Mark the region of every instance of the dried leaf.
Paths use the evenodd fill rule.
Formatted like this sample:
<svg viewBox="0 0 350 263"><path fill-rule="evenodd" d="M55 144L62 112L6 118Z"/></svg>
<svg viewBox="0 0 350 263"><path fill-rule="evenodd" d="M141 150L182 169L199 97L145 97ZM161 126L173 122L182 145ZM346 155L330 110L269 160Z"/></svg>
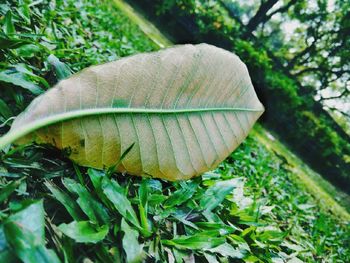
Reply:
<svg viewBox="0 0 350 263"><path fill-rule="evenodd" d="M126 171L131 174L149 176L171 180L187 179L201 174L216 167L223 160L240 144L263 111L263 107L257 98L245 65L234 54L219 48L205 44L178 46L157 52L137 55L102 65L91 67L59 83L53 88L33 101L26 111L16 118L9 133L0 139L0 148L14 141L18 143L27 143L33 141L52 144L58 148L65 149L71 159L80 165L102 169L114 165L129 146L136 143L117 168L121 172Z"/></svg>

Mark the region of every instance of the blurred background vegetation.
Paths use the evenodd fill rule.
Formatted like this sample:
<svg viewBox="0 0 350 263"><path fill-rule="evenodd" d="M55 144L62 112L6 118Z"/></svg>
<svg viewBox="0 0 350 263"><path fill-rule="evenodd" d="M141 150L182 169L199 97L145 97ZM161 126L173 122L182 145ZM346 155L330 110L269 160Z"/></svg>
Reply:
<svg viewBox="0 0 350 263"><path fill-rule="evenodd" d="M11 121L37 96L61 80L86 67L114 60L136 53L153 51L173 43L211 43L237 53L248 66L255 87L267 110L260 125L256 125L247 139L215 170L189 181L172 183L156 179L138 178L122 174L114 175L77 166L65 158L62 153L48 147L35 145L2 151L0 157L0 262L141 262L237 262L350 262L350 196L340 190L350 193L349 180L350 147L349 132L349 61L350 9L348 1L267 0L263 1L193 0L129 0L131 7L120 0L7 0L0 3L0 135L6 133L11 125ZM321 173L322 177L313 171L279 141L287 143L300 157ZM154 22L168 40L148 22L143 16Z"/></svg>
<svg viewBox="0 0 350 263"><path fill-rule="evenodd" d="M276 131L284 141L315 169L320 172L329 180L344 190L350 193L350 59L350 2L341 0L268 0L260 1L256 0L244 1L222 0L131 0L128 1L139 7L167 33L175 43L191 43L208 42L235 52L247 64L255 87L267 110L263 120L266 125Z"/></svg>

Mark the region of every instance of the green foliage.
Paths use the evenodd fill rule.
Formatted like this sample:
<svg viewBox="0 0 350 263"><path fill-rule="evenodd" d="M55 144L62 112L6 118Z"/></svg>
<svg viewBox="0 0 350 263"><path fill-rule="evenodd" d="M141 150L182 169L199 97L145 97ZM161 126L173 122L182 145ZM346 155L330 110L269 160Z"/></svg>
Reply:
<svg viewBox="0 0 350 263"><path fill-rule="evenodd" d="M76 242L81 243L96 243L103 240L107 234L108 232L109 226L105 225L101 227L96 226L88 221L74 221L68 224L63 223L58 226L59 230L65 235L75 240Z"/></svg>
<svg viewBox="0 0 350 263"><path fill-rule="evenodd" d="M238 54L240 54L240 58L247 63L250 67L254 68L258 68L263 72L271 69L272 68L270 59L264 50L257 50L251 42L242 40L235 40L234 45L234 51Z"/></svg>
<svg viewBox="0 0 350 263"><path fill-rule="evenodd" d="M34 96L47 89L61 79L88 66L114 60L120 57L132 54L135 50L144 51L157 50L157 46L140 32L136 25L131 24L127 26L128 22L127 18L118 13L112 17L105 14L116 9L103 3L100 9L95 2L73 1L58 1L54 2L46 1L35 2L31 5L24 1L18 7L14 8L18 3L12 1L0 5L0 24L4 30L0 34L0 49L4 51L0 53L0 81L3 88L0 93L4 103L10 105L15 116L24 109ZM69 67L65 62L69 60ZM6 120L0 116L1 121Z"/></svg>
<svg viewBox="0 0 350 263"><path fill-rule="evenodd" d="M3 222L0 227L7 229L7 222L13 221L19 213L28 213L31 206L36 209L42 209L42 202L28 202L25 195L30 194L35 198L55 193L49 198L45 198L45 205L47 216L46 248L42 246L42 251L55 251L57 256L70 262L79 262L86 258L99 262L101 245L107 252L107 258L137 263L142 258L165 261L170 257L178 258L178 254L194 256L196 260L213 257L219 260L227 257L248 262L253 258L264 262L298 257L301 261L312 262L321 258L341 262L348 262L350 254L348 240L349 229L324 212L320 211L315 200L294 182L294 176L280 159L260 145L253 138L248 138L238 150L215 170L191 181L176 183L119 175L111 179L103 172L94 170L82 171L84 180L83 184L77 183L78 177L72 166L66 170L66 174L71 174L73 178L56 178L50 183L35 185L36 193L18 190L8 197L2 205L9 204L10 209L2 213ZM17 238L30 238L32 233L18 232L15 240L11 231L5 230L6 237L2 237L1 242L8 249L2 252L13 257L21 257L16 247ZM31 225L41 247L44 232L38 225L44 225L44 211L30 212L31 219L26 222ZM33 169L21 178L30 188L36 173ZM28 158L37 152L28 150L14 155L10 158ZM66 194L65 200L70 200L69 206L62 205L62 197L52 189L59 189ZM9 174L21 172L22 168L15 168L5 162L4 166L9 170ZM38 161L37 168L44 167L45 163ZM72 215L72 206L79 215ZM98 208L93 211L88 207L92 205ZM52 160L51 166L60 166ZM44 180L51 177L43 174ZM98 220L98 213L103 220Z"/></svg>
<svg viewBox="0 0 350 263"><path fill-rule="evenodd" d="M198 262L260 262L303 261L350 262L349 226L320 209L315 199L296 183L294 176L285 162L252 138L249 138L224 162L215 170L191 181L175 183L152 179L144 179L94 170L87 170L74 166L55 150L34 145L9 151L0 157L0 262L82 262L90 260L94 262L138 262L142 259L152 262L182 261L186 259ZM110 55L121 56L156 48L138 29L107 1L58 1L56 6L43 1L30 6L22 2L14 8L9 4L1 5L4 15L11 9L15 30L24 34L0 37L0 45L6 45L0 54L4 68L19 72L15 65L22 63L29 72L22 74L41 89L46 89L44 78L51 84L56 82L59 77L56 69L47 62L48 55L54 54L62 64L58 64L75 72L85 66L106 61ZM2 121L20 111L34 95L28 90L16 85L2 82L0 110ZM43 51L30 58L18 56L16 48L33 43L49 47L49 51ZM305 117L313 121L312 115L305 112Z"/></svg>
<svg viewBox="0 0 350 263"><path fill-rule="evenodd" d="M44 223L44 214L43 201L34 201L27 200L15 205L13 213L1 224L0 231L4 231L1 235L1 242L4 246L0 252L0 258L2 262L12 262L16 256L24 262L32 263L37 262L60 262L60 261L55 252L46 248L45 246ZM19 211L15 210L19 209Z"/></svg>
<svg viewBox="0 0 350 263"><path fill-rule="evenodd" d="M179 27L190 35L185 39L194 42L207 42L234 51L247 65L256 89L266 107L265 120L266 124L282 135L283 139L307 161L328 179L344 190L348 192L350 188L346 187L349 177L350 164L344 156L350 156L349 137L323 109L321 104L314 101L317 81L309 83L303 87L299 82L305 75L294 76L287 65L292 56L282 52L287 57L279 57L281 51L266 46L268 36L248 37L244 35L246 28L241 21L230 9L227 1L208 1L200 0L194 1L170 0L168 1L146 1L153 7L163 23L176 34ZM318 79L327 83L328 79L344 79L343 83L349 82L346 78L348 71L342 57L346 57L345 51L349 41L345 41L342 37L348 30L346 22L348 4L339 2L335 6L341 8L331 15L324 11L326 6L323 1L319 1L315 10L301 6L308 6L307 1L299 1L295 6L296 14L291 12L290 16L298 19L302 22L311 21L312 27L296 37L300 41L307 43L304 39L316 39L317 46L294 62L312 60L313 64L301 65L299 70L308 69L320 65L316 70ZM338 30L328 32L327 29L332 28L329 23L344 26ZM311 112L319 120L315 121L300 112L304 111ZM332 54L330 60L322 51L331 50ZM239 10L232 4L237 14L241 14ZM328 48L329 43L339 43ZM336 70L328 67L333 64ZM169 24L169 15L173 18ZM321 25L323 20L329 21ZM289 43L284 43L287 49ZM311 74L315 73L311 69ZM334 73L338 74L335 78Z"/></svg>
<svg viewBox="0 0 350 263"><path fill-rule="evenodd" d="M227 13L217 1L200 1L192 0L188 1L180 0L169 0L163 1L158 0L154 1L157 6L157 14L162 15L172 13L178 15L184 19L193 18L195 19L195 24L196 30L192 33L205 34L209 34L213 31L215 31L222 35L237 33L236 31L239 30L239 26L235 23L233 19L229 17Z"/></svg>

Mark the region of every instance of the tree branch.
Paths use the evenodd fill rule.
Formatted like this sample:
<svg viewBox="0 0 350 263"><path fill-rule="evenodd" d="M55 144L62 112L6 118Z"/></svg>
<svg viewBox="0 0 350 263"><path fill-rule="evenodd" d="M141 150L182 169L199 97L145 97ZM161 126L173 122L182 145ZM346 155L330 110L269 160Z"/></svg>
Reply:
<svg viewBox="0 0 350 263"><path fill-rule="evenodd" d="M338 112L344 116L348 118L350 118L350 113L343 111L335 107L332 107L326 106L329 110L336 111Z"/></svg>
<svg viewBox="0 0 350 263"><path fill-rule="evenodd" d="M267 0L267 1L261 4L258 10L255 15L251 18L246 26L246 30L242 37L244 39L248 38L251 33L257 28L259 24L265 21L266 23L267 13L278 1L279 0Z"/></svg>
<svg viewBox="0 0 350 263"><path fill-rule="evenodd" d="M278 13L282 13L288 11L288 9L298 1L299 0L292 0L290 1L286 4L286 5L279 8L272 12L268 15L267 16L267 20L271 19L273 15L274 15Z"/></svg>
<svg viewBox="0 0 350 263"><path fill-rule="evenodd" d="M314 37L314 39L312 43L307 47L299 53L297 54L289 61L287 66L285 67L289 70L292 69L298 60L302 57L308 53L309 53L315 50L316 48L316 43L318 39L319 38Z"/></svg>
<svg viewBox="0 0 350 263"><path fill-rule="evenodd" d="M333 96L324 98L325 97L322 97L317 101L321 102L327 100L337 99L347 95L350 94L350 90L346 88L345 89L344 91L343 91L338 95Z"/></svg>
<svg viewBox="0 0 350 263"><path fill-rule="evenodd" d="M338 77L336 78L335 79L335 80L339 78L345 73L350 73L350 70L342 70L344 69L337 70L333 70L330 68L323 67L321 66L326 64L322 63L319 67L309 67L301 70L292 74L294 76L299 76L304 74L308 72L315 72L315 71L333 74Z"/></svg>

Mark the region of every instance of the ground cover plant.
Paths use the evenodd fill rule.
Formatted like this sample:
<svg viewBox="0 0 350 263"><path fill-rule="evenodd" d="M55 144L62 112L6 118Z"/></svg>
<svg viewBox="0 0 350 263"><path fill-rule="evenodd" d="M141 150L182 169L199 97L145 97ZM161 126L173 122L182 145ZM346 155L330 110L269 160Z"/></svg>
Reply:
<svg viewBox="0 0 350 263"><path fill-rule="evenodd" d="M193 180L174 183L148 178L131 177L126 174L116 174L78 167L65 158L65 153L46 147L33 145L23 148L1 152L0 175L0 262L138 262L142 259L148 262L260 262L350 262L349 240L350 232L347 225L325 210L321 210L314 198L302 187L298 185L286 162L252 137L248 139L225 161L215 170ZM10 2L0 5L2 32L0 36L1 62L1 91L0 112L2 122L22 111L35 96L59 80L92 64L97 64L123 56L139 52L154 50L159 48L151 41L129 20L108 1L68 1L51 2L41 1L31 3L21 2ZM11 124L11 120L0 129L2 134L6 132Z"/></svg>

